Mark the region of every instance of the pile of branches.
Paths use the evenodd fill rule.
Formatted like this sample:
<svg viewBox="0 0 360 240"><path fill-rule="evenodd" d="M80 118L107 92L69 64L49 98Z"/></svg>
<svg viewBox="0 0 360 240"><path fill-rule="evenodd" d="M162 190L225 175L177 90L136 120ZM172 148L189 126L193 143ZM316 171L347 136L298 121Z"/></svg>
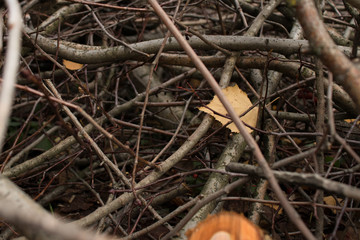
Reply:
<svg viewBox="0 0 360 240"><path fill-rule="evenodd" d="M90 1L77 0L23 1L19 4L9 0L2 7L1 61L0 138L0 220L1 239L24 235L30 239L106 239L105 235L97 235L81 230L79 226L125 239L168 239L174 236L184 239L186 232L210 214L222 211L234 211L243 214L274 239L289 239L342 238L359 235L359 209L360 191L358 187L360 159L357 153L360 142L357 114L360 108L360 71L356 68L358 47L360 16L355 2L298 0L294 1L271 0L267 1L208 0L188 1L128 1L124 0ZM241 121L221 89L237 84L249 97L253 105L248 110L258 106L257 124L252 127ZM229 113L223 116L234 122L238 131L232 132L209 115L198 110L212 100L215 94ZM74 223L65 225L59 218Z"/></svg>

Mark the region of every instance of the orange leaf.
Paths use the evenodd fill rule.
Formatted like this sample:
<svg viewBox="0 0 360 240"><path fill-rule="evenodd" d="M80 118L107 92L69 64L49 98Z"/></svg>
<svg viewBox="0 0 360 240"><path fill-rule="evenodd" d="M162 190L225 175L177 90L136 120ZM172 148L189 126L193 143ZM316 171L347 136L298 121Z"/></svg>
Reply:
<svg viewBox="0 0 360 240"><path fill-rule="evenodd" d="M78 63L63 59L63 64L67 69L72 70L77 70L83 67L83 64Z"/></svg>
<svg viewBox="0 0 360 240"><path fill-rule="evenodd" d="M262 230L247 219L242 215L232 212L223 212L216 215L212 215L208 216L205 220L201 222L193 229L189 230L186 234L189 240L218 240L222 239L243 240L264 240L264 235Z"/></svg>
<svg viewBox="0 0 360 240"><path fill-rule="evenodd" d="M246 93L241 90L237 85L233 86L230 86L222 90L223 92L238 115L239 116L249 109L252 105L252 104ZM232 120L222 116L228 115L226 110L216 95L211 102L205 107L200 107L199 110L207 113L211 115L218 121L225 125ZM241 120L250 126L254 127L256 126L258 109L259 108L255 107L248 112L245 116L241 117ZM234 123L230 123L227 127L233 132L240 133ZM252 133L252 129L247 127L248 132Z"/></svg>

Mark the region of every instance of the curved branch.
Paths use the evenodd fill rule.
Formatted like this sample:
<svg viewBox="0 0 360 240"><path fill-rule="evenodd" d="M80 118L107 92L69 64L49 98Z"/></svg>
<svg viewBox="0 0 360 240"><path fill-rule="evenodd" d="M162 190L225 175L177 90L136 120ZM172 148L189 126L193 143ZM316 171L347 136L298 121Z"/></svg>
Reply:
<svg viewBox="0 0 360 240"><path fill-rule="evenodd" d="M356 104L358 113L360 112L360 70L356 68L354 64L343 54L332 40L319 16L316 8L312 0L298 0L296 7L297 16L300 22L314 52L329 69L341 82L343 86Z"/></svg>
<svg viewBox="0 0 360 240"><path fill-rule="evenodd" d="M60 41L58 47L58 42L45 37L39 34L36 35L31 29L27 28L24 31L45 51L54 54L58 52L58 56L70 60L81 63L98 63L119 61L132 60L145 60L149 59L123 46L120 46L105 48L94 46L83 45L65 41ZM253 37L207 35L203 36L206 40L223 48L233 51L249 50L270 51L277 52L286 55L297 53L300 51L307 53L310 49L307 41L303 40L295 40L275 38L263 38ZM147 54L156 54L164 39L157 39L131 44L128 45L131 47ZM198 37L193 36L187 41L192 48L199 50L213 50L214 48L206 43ZM176 40L173 38L169 38L164 48L164 51L179 51L183 50ZM351 51L349 48L349 54Z"/></svg>

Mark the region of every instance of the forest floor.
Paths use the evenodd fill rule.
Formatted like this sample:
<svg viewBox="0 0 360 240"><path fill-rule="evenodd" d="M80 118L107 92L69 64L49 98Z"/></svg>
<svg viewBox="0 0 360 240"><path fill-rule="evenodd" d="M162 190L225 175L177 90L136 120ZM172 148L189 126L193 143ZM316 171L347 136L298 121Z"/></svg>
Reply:
<svg viewBox="0 0 360 240"><path fill-rule="evenodd" d="M360 221L359 166L360 133L356 107L338 79L319 61L304 38L293 7L282 1L208 1L159 1L166 13L221 87L230 90L226 95L242 118L259 150L248 144L250 134L239 134L235 125L230 129L218 121L221 116L226 123L232 119L221 106L208 105L215 96L214 90L205 77L195 68L193 59L189 57L148 2L115 0L97 1L54 0L48 1L33 0L21 2L24 23L21 55L15 97L4 147L0 156L0 171L47 210L64 220L76 222L95 231L129 239L158 239L177 235L184 239L184 233L210 214L222 211L233 211L244 215L273 239L303 239L299 222L294 222L271 182L266 181L266 171L259 159L263 156L279 184L282 195L312 233L325 239L360 239ZM340 1L326 1L322 9L323 20L332 39L350 59L356 59L359 30L359 12ZM0 239L9 239L21 235L17 228L0 219ZM8 43L5 30L4 53ZM230 91L235 84L242 90ZM1 55L0 67L7 60ZM2 11L6 26L7 11Z"/></svg>

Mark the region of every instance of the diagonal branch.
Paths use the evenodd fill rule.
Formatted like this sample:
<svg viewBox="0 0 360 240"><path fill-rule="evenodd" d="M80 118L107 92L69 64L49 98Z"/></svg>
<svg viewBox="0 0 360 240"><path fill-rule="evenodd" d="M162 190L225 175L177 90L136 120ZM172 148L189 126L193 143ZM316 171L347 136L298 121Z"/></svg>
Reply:
<svg viewBox="0 0 360 240"><path fill-rule="evenodd" d="M276 180L259 147L254 139L246 129L244 125L222 92L220 87L212 75L191 47L185 40L184 38L161 7L156 0L148 0L148 1L154 9L157 14L172 33L178 42L191 59L217 95L242 135L252 150L256 159L263 170L270 184L290 218L293 222L297 224L298 228L307 239L315 239L310 231L301 219L299 215L289 203Z"/></svg>

